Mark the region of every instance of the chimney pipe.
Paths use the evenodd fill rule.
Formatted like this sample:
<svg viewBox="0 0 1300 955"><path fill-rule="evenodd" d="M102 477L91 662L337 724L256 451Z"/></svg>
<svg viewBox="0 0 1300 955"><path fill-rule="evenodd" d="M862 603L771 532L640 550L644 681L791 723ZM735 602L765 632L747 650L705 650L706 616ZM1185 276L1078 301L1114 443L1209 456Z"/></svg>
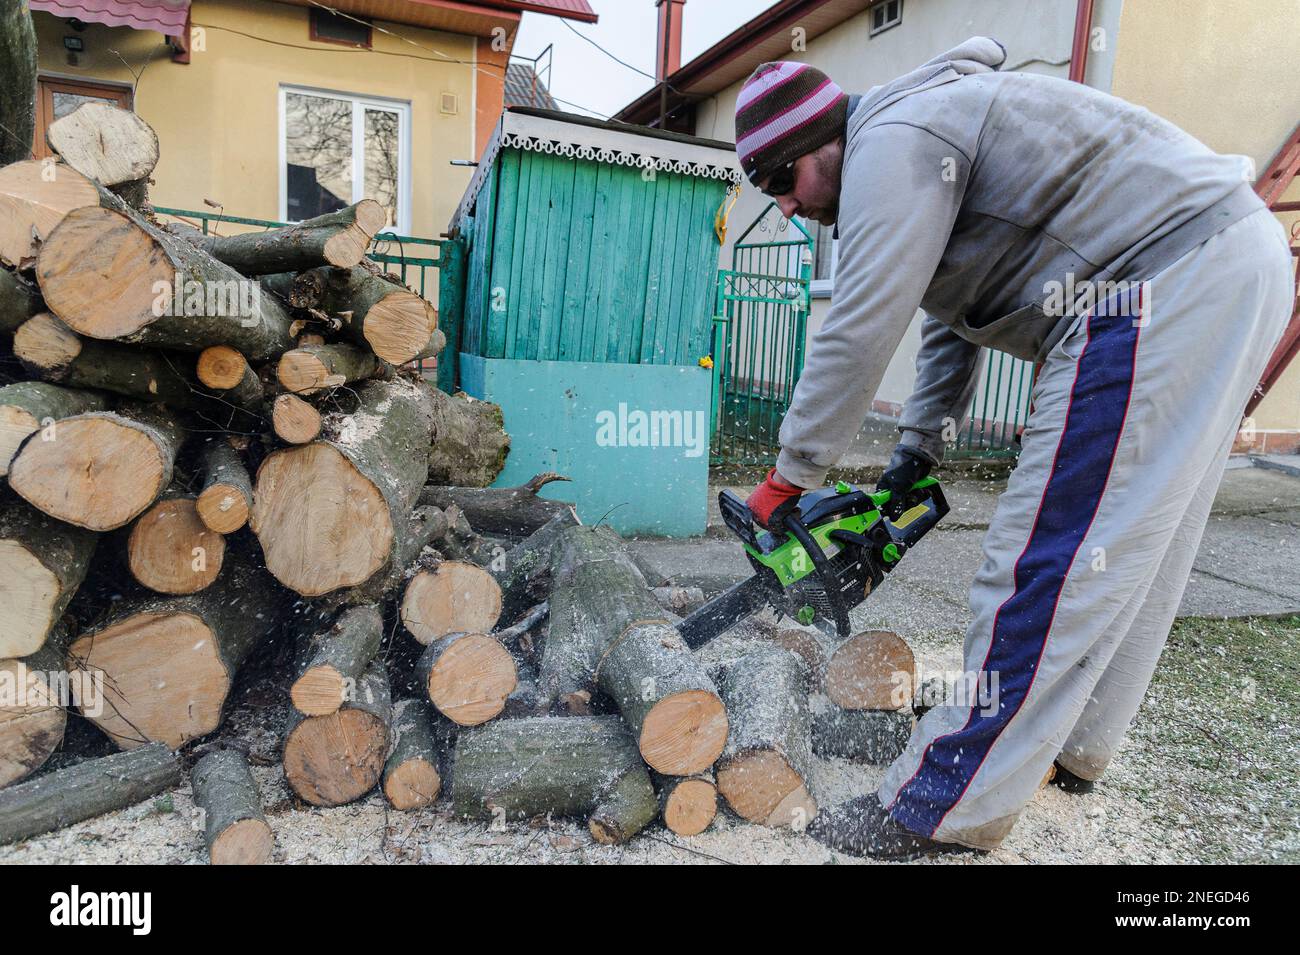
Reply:
<svg viewBox="0 0 1300 955"><path fill-rule="evenodd" d="M687 0L656 0L658 15L656 71L656 82L662 82L681 67L681 50L682 8Z"/></svg>

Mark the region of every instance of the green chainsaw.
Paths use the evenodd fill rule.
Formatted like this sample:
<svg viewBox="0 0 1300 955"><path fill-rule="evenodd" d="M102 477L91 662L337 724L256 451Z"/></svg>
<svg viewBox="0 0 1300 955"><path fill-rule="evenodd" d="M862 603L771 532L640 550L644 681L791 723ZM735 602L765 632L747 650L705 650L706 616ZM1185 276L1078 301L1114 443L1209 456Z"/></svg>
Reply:
<svg viewBox="0 0 1300 955"><path fill-rule="evenodd" d="M722 516L728 528L740 538L755 574L706 603L683 620L678 628L687 644L695 649L766 605L797 620L844 638L850 636L849 611L866 599L911 547L950 511L938 480L927 476L906 492L901 515L892 521L880 510L890 502L890 491L866 492L845 482L802 494L797 510L786 518L783 532L756 533L752 513L738 495L724 490L719 497Z"/></svg>

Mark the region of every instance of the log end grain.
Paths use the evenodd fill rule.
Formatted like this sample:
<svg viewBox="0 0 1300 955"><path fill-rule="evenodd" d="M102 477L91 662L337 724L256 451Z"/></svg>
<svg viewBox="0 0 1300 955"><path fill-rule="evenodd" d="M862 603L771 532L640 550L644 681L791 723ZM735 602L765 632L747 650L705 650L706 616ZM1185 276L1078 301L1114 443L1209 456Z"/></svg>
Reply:
<svg viewBox="0 0 1300 955"><path fill-rule="evenodd" d="M27 268L32 264L41 245L67 214L78 208L97 205L100 201L96 186L69 166L58 164L51 167L41 160L27 160L0 167L0 260L16 268Z"/></svg>
<svg viewBox="0 0 1300 955"><path fill-rule="evenodd" d="M233 823L214 839L209 849L209 862L214 865L260 865L271 863L274 846L274 835L264 819L248 818Z"/></svg>
<svg viewBox="0 0 1300 955"><path fill-rule="evenodd" d="M717 771L717 787L731 807L746 820L771 827L787 826L801 829L816 816L817 806L802 777L780 754L772 750L759 750L724 761Z"/></svg>
<svg viewBox="0 0 1300 955"><path fill-rule="evenodd" d="M321 358L308 349L298 348L283 353L277 365L277 377L282 386L290 392L297 394L311 394L329 388L340 386L347 382L346 375L333 374Z"/></svg>
<svg viewBox="0 0 1300 955"><path fill-rule="evenodd" d="M364 335L366 341L377 356L391 364L401 365L425 353L436 326L435 312L426 300L404 289L396 289L370 308L365 318Z"/></svg>
<svg viewBox="0 0 1300 955"><path fill-rule="evenodd" d="M48 683L44 672L30 669L22 660L0 660L0 685L11 688L5 701L0 704L0 788L21 779L38 769L61 744L66 724L66 713L55 691Z"/></svg>
<svg viewBox="0 0 1300 955"><path fill-rule="evenodd" d="M87 102L48 125L47 136L48 144L71 167L108 187L112 187L147 178L158 163L160 151L158 137L152 128L134 112L101 102Z"/></svg>
<svg viewBox="0 0 1300 955"><path fill-rule="evenodd" d="M242 353L236 349L223 345L208 347L200 353L196 366L196 374L200 382L212 389L222 391L234 388L242 382L249 367Z"/></svg>
<svg viewBox="0 0 1300 955"><path fill-rule="evenodd" d="M382 775L389 743L389 728L376 714L357 708L344 708L333 714L304 719L294 727L285 740L283 756L285 776L292 789L304 800L315 805L332 806L342 805L359 798L374 788Z"/></svg>
<svg viewBox="0 0 1300 955"><path fill-rule="evenodd" d="M209 486L200 493L195 503L198 517L207 529L218 534L232 534L247 523L252 505L243 489L233 484L217 483Z"/></svg>
<svg viewBox="0 0 1300 955"><path fill-rule="evenodd" d="M653 769L667 775L690 775L701 772L713 765L725 747L729 726L725 708L716 693L698 689L692 689L667 696L656 704L646 716L640 734L639 745L642 756Z"/></svg>
<svg viewBox="0 0 1300 955"><path fill-rule="evenodd" d="M210 585L219 575L224 560L225 544L223 535L213 530L201 519L196 500L188 497L177 497L160 501L147 510L136 522L128 538L128 564L133 575L141 584L159 593L179 595L196 593Z"/></svg>
<svg viewBox="0 0 1300 955"><path fill-rule="evenodd" d="M419 571L410 581L403 596L400 613L403 623L419 643L426 645L449 633L490 631L495 625L501 613L503 603L500 585L489 572L476 565L460 561L446 561L433 570Z"/></svg>
<svg viewBox="0 0 1300 955"><path fill-rule="evenodd" d="M354 206L354 222L350 227L334 234L325 242L323 253L326 262L336 267L349 268L361 262L373 236L387 225L387 211L381 203L372 199L364 199Z"/></svg>
<svg viewBox="0 0 1300 955"><path fill-rule="evenodd" d="M479 725L497 716L504 708L506 700L518 685L516 665L508 650L495 638L482 633L467 633L451 639L432 665L426 684L429 699L443 715L462 726Z"/></svg>
<svg viewBox="0 0 1300 955"><path fill-rule="evenodd" d="M43 563L23 541L3 537L0 541L0 659L21 657L34 652L40 648L55 621L53 617L62 589L58 575Z"/></svg>
<svg viewBox="0 0 1300 955"><path fill-rule="evenodd" d="M0 405L0 477L7 476L10 463L18 448L26 438L40 427L40 423L35 416L25 409L11 405Z"/></svg>
<svg viewBox="0 0 1300 955"><path fill-rule="evenodd" d="M898 710L910 704L915 694L915 661L911 649L903 639L891 631L871 630L849 637L831 653L822 675L822 687L827 696L842 709L882 710Z"/></svg>
<svg viewBox="0 0 1300 955"><path fill-rule="evenodd" d="M305 444L314 440L319 436L322 425L321 415L312 405L293 394L282 394L275 399L272 410L273 429L278 437L290 444Z"/></svg>
<svg viewBox="0 0 1300 955"><path fill-rule="evenodd" d="M706 778L685 779L674 786L672 791L664 801L663 812L664 823L674 833L684 836L692 836L704 832L715 818L717 810L717 786Z"/></svg>
<svg viewBox="0 0 1300 955"><path fill-rule="evenodd" d="M395 809L406 811L431 805L437 798L443 784L437 767L424 758L413 758L405 761L386 774L383 785L384 796Z"/></svg>
<svg viewBox="0 0 1300 955"><path fill-rule="evenodd" d="M17 329L14 335L14 353L25 365L39 373L55 377L79 356L83 347L81 339L55 316L46 311L35 315Z"/></svg>
<svg viewBox="0 0 1300 955"><path fill-rule="evenodd" d="M290 690L290 698L295 709L307 716L322 716L336 712L345 700L348 683L342 673L333 665L321 664L310 668L295 680Z"/></svg>

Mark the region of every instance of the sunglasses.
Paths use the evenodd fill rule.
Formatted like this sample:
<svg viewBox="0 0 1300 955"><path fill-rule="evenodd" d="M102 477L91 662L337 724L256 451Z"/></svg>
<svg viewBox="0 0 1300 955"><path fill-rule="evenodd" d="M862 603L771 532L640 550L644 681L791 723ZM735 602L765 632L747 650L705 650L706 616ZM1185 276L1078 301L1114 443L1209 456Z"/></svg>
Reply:
<svg viewBox="0 0 1300 955"><path fill-rule="evenodd" d="M773 173L769 179L766 187L763 191L770 196L775 197L786 195L794 189L796 176L793 167L795 163L791 162Z"/></svg>

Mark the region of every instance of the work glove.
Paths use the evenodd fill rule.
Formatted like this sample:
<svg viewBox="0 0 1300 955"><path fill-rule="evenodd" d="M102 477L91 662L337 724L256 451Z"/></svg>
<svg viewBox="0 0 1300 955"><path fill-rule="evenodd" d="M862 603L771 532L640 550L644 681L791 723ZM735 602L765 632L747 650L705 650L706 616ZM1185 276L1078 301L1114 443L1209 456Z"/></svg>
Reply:
<svg viewBox="0 0 1300 955"><path fill-rule="evenodd" d="M764 481L751 493L746 502L756 522L768 530L783 528L787 516L793 513L797 507L803 489L788 483L772 467Z"/></svg>
<svg viewBox="0 0 1300 955"><path fill-rule="evenodd" d="M929 474L933 466L931 461L920 453L900 444L895 448L891 459L877 485L877 491L890 491L890 501L881 510L891 520L897 519L903 513L905 496L914 484Z"/></svg>

